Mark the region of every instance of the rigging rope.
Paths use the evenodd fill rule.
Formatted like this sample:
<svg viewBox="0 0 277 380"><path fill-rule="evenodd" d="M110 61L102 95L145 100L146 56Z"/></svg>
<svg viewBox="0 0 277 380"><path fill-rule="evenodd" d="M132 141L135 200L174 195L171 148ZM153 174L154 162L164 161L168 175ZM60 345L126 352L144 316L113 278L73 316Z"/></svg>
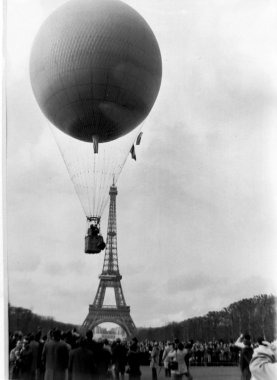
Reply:
<svg viewBox="0 0 277 380"><path fill-rule="evenodd" d="M125 136L110 142L99 144L99 153L95 154L93 148L93 144L72 138L59 130L50 123L50 128L54 136L63 158L72 181L85 213L86 217L101 217L109 198L109 189L111 185L116 183L129 154L130 150L141 130L145 122L142 122L139 126Z"/></svg>

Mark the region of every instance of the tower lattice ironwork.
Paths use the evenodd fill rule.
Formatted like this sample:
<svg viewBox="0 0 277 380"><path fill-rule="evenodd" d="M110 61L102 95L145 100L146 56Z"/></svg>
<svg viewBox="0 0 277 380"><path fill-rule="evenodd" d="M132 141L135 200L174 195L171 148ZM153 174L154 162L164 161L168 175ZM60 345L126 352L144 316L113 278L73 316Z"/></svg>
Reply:
<svg viewBox="0 0 277 380"><path fill-rule="evenodd" d="M117 324L123 328L126 332L127 336L131 336L135 333L136 328L130 314L130 306L127 306L125 300L121 284L122 275L120 275L118 262L117 247L117 236L116 213L116 205L117 187L113 184L110 188L110 204L109 211L108 228L104 261L102 273L99 277L100 281L96 295L93 304L89 306L89 313L83 324L83 328L93 330L94 327L104 322L112 322ZM107 286L114 289L116 305L115 306L103 305Z"/></svg>

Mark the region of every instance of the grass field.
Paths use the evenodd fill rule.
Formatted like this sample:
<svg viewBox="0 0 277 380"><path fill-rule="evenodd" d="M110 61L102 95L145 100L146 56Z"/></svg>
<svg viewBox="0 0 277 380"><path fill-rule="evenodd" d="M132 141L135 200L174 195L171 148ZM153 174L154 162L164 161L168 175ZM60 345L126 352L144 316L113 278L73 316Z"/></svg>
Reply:
<svg viewBox="0 0 277 380"><path fill-rule="evenodd" d="M191 373L194 380L233 380L240 380L240 372L239 367L191 367ZM140 380L151 380L152 376L151 369L143 365L141 368L142 375ZM161 371L158 375L158 380L170 380L169 378L165 378L163 367ZM184 375L183 380L187 379Z"/></svg>

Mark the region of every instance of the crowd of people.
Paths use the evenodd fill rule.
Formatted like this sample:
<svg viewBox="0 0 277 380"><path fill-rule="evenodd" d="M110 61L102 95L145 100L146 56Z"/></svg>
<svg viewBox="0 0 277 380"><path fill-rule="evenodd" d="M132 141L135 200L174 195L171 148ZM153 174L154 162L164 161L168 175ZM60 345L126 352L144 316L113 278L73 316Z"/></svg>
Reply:
<svg viewBox="0 0 277 380"><path fill-rule="evenodd" d="M10 335L9 347L10 357L10 380L113 380L124 380L124 373L128 374L130 380L138 380L141 376L140 365L149 365L152 372L152 380L157 380L159 372L163 369L165 377L170 377L176 380L181 380L183 376L192 379L190 368L194 366L225 365L239 365L241 370L241 380L248 380L277 380L277 345L271 344L260 339L256 343L252 343L249 334L241 335L236 342L225 343L221 340L204 343L196 341L181 342L178 338L171 342L144 341L139 343L135 337L129 342L118 339L110 343L107 339L95 341L91 330L87 331L86 336L79 335L75 329L65 333L53 328L47 335L43 336L40 329L36 334L31 333L24 336L20 331ZM259 370L262 358L267 358L267 366L262 366L269 373L268 377L251 377L251 372Z"/></svg>
<svg viewBox="0 0 277 380"><path fill-rule="evenodd" d="M256 344L251 343L251 338L249 334L241 334L241 335L234 344L240 348L240 359L239 363L241 372L241 380L277 380L277 341L270 343L264 340L262 337L258 339Z"/></svg>
<svg viewBox="0 0 277 380"><path fill-rule="evenodd" d="M232 341L229 343L225 343L221 340L222 341L213 341L205 343L197 341L195 343L192 340L183 342L185 348L189 348L190 352L190 366L209 366L234 365L238 365L239 361L239 349ZM154 341L139 342L139 348L141 355L141 362L144 366L149 364L149 353L154 345ZM162 364L162 354L168 344L165 342L158 342L158 345L160 354L159 363Z"/></svg>
<svg viewBox="0 0 277 380"><path fill-rule="evenodd" d="M97 341L93 340L93 334L91 330L86 331L86 336L79 335L75 329L62 334L61 330L53 329L46 335L42 337L41 330L36 334L31 333L24 336L20 331L10 335L9 344L9 357L10 361L9 372L11 380L89 380L93 379L97 380L112 379L114 376L116 380L123 379L126 371L129 375L130 380L140 378L141 373L140 368L140 352L137 339L133 338L131 342L125 342L118 339L114 342L110 342L106 339Z"/></svg>

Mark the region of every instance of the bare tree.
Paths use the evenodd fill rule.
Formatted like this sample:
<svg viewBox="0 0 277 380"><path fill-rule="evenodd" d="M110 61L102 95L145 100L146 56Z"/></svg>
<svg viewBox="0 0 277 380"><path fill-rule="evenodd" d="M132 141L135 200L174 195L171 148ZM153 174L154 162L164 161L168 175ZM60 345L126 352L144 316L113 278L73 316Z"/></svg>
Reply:
<svg viewBox="0 0 277 380"><path fill-rule="evenodd" d="M252 329L256 314L257 310L257 302L255 298L250 298L252 299L244 299L240 301L240 304L241 306L245 311L248 318L248 331L251 336L254 335L251 333L253 333Z"/></svg>
<svg viewBox="0 0 277 380"><path fill-rule="evenodd" d="M212 338L216 340L218 339L218 326L221 321L223 316L222 313L222 312L215 311L211 311L206 315L208 319L211 324L213 333L213 337Z"/></svg>
<svg viewBox="0 0 277 380"><path fill-rule="evenodd" d="M261 320L261 326L263 337L266 341L267 338L266 335L266 317L271 314L275 314L276 312L276 301L274 296L270 295L262 294L263 295L258 295L254 297L255 300L257 304L258 312L259 315Z"/></svg>

